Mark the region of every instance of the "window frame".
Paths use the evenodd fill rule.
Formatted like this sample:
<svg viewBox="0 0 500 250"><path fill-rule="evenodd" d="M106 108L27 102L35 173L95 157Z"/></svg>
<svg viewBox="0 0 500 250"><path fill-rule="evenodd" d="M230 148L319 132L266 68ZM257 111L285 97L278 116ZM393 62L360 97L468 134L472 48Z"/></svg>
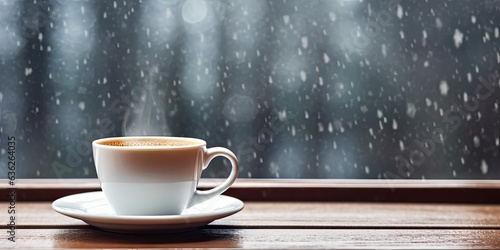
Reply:
<svg viewBox="0 0 500 250"><path fill-rule="evenodd" d="M339 202L405 202L428 203L487 203L500 204L500 180L371 180L339 179L238 179L225 194L246 201L301 201L322 202L326 201ZM0 201L7 201L9 190L16 188L16 200L21 201L51 201L64 196L83 192L100 191L100 186L98 180L94 179L20 179L15 181L15 186L9 186L7 180L1 181L0 188L2 192ZM223 182L223 179L201 179L199 189L207 189Z"/></svg>

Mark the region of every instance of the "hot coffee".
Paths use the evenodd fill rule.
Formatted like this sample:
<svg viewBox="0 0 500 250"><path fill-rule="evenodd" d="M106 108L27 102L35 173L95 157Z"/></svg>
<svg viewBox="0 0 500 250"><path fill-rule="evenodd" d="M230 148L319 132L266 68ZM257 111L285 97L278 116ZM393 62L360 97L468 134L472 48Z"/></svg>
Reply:
<svg viewBox="0 0 500 250"><path fill-rule="evenodd" d="M120 139L108 140L98 143L102 145L113 146L124 146L122 147L131 146L163 146L172 147L185 146L196 145L200 143L183 140L167 139L147 138L135 139L128 139Z"/></svg>
<svg viewBox="0 0 500 250"><path fill-rule="evenodd" d="M206 141L194 138L140 136L136 137L120 137L100 139L93 142L93 153L96 170L102 189L107 200L117 215L179 215L185 209L209 199L216 197L228 189L238 176L238 161L235 155L230 150L220 147L206 148ZM232 167L228 178L221 184L213 189L200 191L196 189L203 170L207 168L211 160L218 156L226 157L231 163Z"/></svg>

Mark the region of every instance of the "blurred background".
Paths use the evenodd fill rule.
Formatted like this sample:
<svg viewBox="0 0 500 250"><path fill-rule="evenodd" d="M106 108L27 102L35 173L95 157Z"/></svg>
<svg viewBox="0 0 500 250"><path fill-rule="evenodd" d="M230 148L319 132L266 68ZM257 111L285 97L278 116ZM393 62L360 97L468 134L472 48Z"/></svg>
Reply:
<svg viewBox="0 0 500 250"><path fill-rule="evenodd" d="M123 0L107 1L87 0L0 0L0 125L1 143L0 178L7 177L7 136L16 136L17 178L95 178L90 141L103 137L129 135L166 135L196 137L206 140L209 147L220 146L229 148L239 156L242 178L475 179L500 179L500 118L498 109L500 98L500 1L489 0L433 1L368 0L288 1ZM226 177L229 163L219 159L203 173L205 177Z"/></svg>

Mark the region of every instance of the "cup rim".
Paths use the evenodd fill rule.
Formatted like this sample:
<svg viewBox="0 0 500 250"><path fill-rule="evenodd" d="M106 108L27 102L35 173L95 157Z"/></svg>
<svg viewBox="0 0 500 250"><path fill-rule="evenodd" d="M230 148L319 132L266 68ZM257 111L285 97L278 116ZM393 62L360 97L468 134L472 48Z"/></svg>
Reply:
<svg viewBox="0 0 500 250"><path fill-rule="evenodd" d="M206 142L202 139L187 137L163 136L121 136L117 137L109 137L97 139L92 142L93 147L121 150L167 150L184 149L204 147L206 146ZM105 145L100 143L111 140L129 140L146 139L144 138L151 139L163 139L182 140L186 140L194 143L190 145L172 146L121 146Z"/></svg>

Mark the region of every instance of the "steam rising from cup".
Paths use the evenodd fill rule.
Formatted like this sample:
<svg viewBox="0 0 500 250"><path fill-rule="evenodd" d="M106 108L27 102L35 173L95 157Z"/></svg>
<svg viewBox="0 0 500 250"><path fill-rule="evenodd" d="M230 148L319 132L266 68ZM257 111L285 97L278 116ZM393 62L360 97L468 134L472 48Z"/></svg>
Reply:
<svg viewBox="0 0 500 250"><path fill-rule="evenodd" d="M158 68L154 68L150 70L149 76L145 79L144 83L135 87L132 91L133 98L130 106L124 116L122 129L122 133L126 136L153 135L170 135L170 131L166 119L165 108L166 110L165 102L166 94L164 90L158 88L158 84L163 80L162 73L158 72Z"/></svg>

